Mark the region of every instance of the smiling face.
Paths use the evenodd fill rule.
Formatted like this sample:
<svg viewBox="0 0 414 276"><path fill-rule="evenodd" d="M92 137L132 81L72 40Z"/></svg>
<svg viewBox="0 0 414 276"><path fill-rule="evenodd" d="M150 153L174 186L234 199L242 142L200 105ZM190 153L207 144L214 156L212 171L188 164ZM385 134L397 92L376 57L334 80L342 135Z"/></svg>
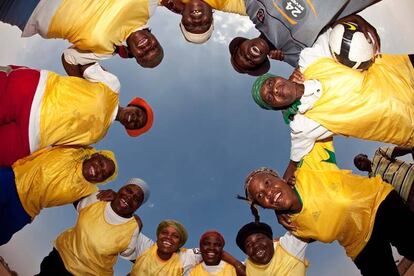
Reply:
<svg viewBox="0 0 414 276"><path fill-rule="evenodd" d="M196 34L201 34L206 32L210 27L213 21L212 10L210 6L201 0L192 0L186 4L182 13L182 17L181 22L184 27L188 32Z"/></svg>
<svg viewBox="0 0 414 276"><path fill-rule="evenodd" d="M167 226L160 231L158 235L157 240L158 251L159 251L164 254L171 254L178 251L181 238L180 234L175 228L171 226Z"/></svg>
<svg viewBox="0 0 414 276"><path fill-rule="evenodd" d="M142 203L144 198L144 194L140 187L133 184L129 184L122 187L117 193L115 199L111 202L111 206L114 211L119 215L123 217L131 217L136 210L140 207Z"/></svg>
<svg viewBox="0 0 414 276"><path fill-rule="evenodd" d="M263 265L268 264L271 260L274 254L274 250L273 241L265 235L261 233L255 233L247 237L244 243L246 253L251 261L256 264Z"/></svg>
<svg viewBox="0 0 414 276"><path fill-rule="evenodd" d="M83 161L82 168L82 174L86 180L92 183L97 183L102 182L111 176L112 176L115 171L115 163L110 159L98 153L94 153L89 159Z"/></svg>
<svg viewBox="0 0 414 276"><path fill-rule="evenodd" d="M267 56L270 50L267 42L263 38L258 37L258 38L251 39L246 40L240 44L238 48L233 55L232 60L240 70L245 71L249 71L254 69L258 67L266 61L267 61Z"/></svg>
<svg viewBox="0 0 414 276"><path fill-rule="evenodd" d="M146 124L147 120L147 116L145 110L139 107L131 105L124 108L119 108L117 117L123 126L127 129L137 129L141 128Z"/></svg>
<svg viewBox="0 0 414 276"><path fill-rule="evenodd" d="M280 109L290 106L295 100L300 98L301 94L297 92L302 89L296 86L299 85L283 78L279 77L271 77L266 80L263 84L260 90L260 93L262 100L272 107Z"/></svg>
<svg viewBox="0 0 414 276"><path fill-rule="evenodd" d="M140 30L133 33L127 38L127 42L128 48L133 56L134 56L138 64L146 68L151 68L155 67L160 64L163 58L163 50L161 46L154 35L146 29L144 30Z"/></svg>
<svg viewBox="0 0 414 276"><path fill-rule="evenodd" d="M292 188L284 180L265 172L260 172L253 176L248 185L248 192L251 198L256 202L262 207L268 209L272 209L278 211L297 211L298 206L299 202L297 195Z"/></svg>
<svg viewBox="0 0 414 276"><path fill-rule="evenodd" d="M205 264L209 266L218 265L220 262L222 257L223 251L223 246L224 246L222 242L218 237L214 236L207 236L200 241L200 249L203 260Z"/></svg>

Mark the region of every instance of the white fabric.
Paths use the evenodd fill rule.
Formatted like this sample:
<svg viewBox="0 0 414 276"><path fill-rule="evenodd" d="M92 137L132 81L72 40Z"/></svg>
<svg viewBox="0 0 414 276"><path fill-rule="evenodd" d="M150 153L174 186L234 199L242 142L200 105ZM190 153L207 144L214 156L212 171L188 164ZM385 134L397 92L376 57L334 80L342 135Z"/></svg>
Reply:
<svg viewBox="0 0 414 276"><path fill-rule="evenodd" d="M303 71L310 65L319 59L325 57L332 57L329 47L329 37L332 30L332 28L329 28L328 30L320 35L312 46L313 47L308 47L303 49L300 54L298 64L301 72L305 72Z"/></svg>
<svg viewBox="0 0 414 276"><path fill-rule="evenodd" d="M304 94L300 100L301 104L298 108L298 113L293 118L289 125L291 129L291 152L290 159L295 162L299 162L303 157L311 151L314 145L315 141L327 138L333 135L333 133L315 121L305 116L304 113L312 108L315 102L320 98L323 93L321 83L316 80L308 80L304 82L305 89Z"/></svg>
<svg viewBox="0 0 414 276"><path fill-rule="evenodd" d="M114 211L111 207L110 202L108 202L105 207L104 216L106 222L112 225L119 225L135 219L134 217L129 218L125 218L118 215ZM137 227L133 234L130 242L127 248L119 254L121 257L128 260L131 260L131 256L133 256L136 249L137 240L139 235L140 231L139 227ZM79 212L84 208L99 201L96 196L97 196L98 192L96 192L84 198L79 201L76 207L77 211Z"/></svg>
<svg viewBox="0 0 414 276"><path fill-rule="evenodd" d="M44 38L47 38L48 31L50 23L53 17L63 0L41 0L38 4L30 17L22 33L22 37L29 37L38 34Z"/></svg>
<svg viewBox="0 0 414 276"><path fill-rule="evenodd" d="M102 60L108 59L114 55L110 54L97 54L92 52L79 50L72 46L72 47L69 48L63 51L64 58L67 63L74 65L84 65Z"/></svg>
<svg viewBox="0 0 414 276"><path fill-rule="evenodd" d="M179 26L180 26L181 31L186 40L189 42L197 44L202 44L208 41L212 34L214 29L214 22L212 22L210 28L205 32L200 34L192 33L186 30L183 24L180 22Z"/></svg>
<svg viewBox="0 0 414 276"><path fill-rule="evenodd" d="M305 253L308 243L301 240L297 238L289 232L286 232L284 236L280 237L279 242L280 246L286 250L286 251L300 260L303 261L305 260Z"/></svg>
<svg viewBox="0 0 414 276"><path fill-rule="evenodd" d="M219 264L214 266L208 265L206 265L203 261L202 264L203 268L209 273L211 274L215 274L219 272L224 268L225 262L221 260Z"/></svg>
<svg viewBox="0 0 414 276"><path fill-rule="evenodd" d="M40 139L40 123L41 105L46 86L47 79L48 75L48 71L44 70L40 70L40 76L39 80L34 96L31 106L30 114L29 119L29 127L28 131L29 135L29 145L31 153L39 149Z"/></svg>
<svg viewBox="0 0 414 276"><path fill-rule="evenodd" d="M98 63L94 63L94 64L90 66L86 69L85 70L83 74L84 78L92 82L101 82L108 86L110 89L117 93L119 93L121 86L119 79L113 74L107 71L103 70L103 69Z"/></svg>

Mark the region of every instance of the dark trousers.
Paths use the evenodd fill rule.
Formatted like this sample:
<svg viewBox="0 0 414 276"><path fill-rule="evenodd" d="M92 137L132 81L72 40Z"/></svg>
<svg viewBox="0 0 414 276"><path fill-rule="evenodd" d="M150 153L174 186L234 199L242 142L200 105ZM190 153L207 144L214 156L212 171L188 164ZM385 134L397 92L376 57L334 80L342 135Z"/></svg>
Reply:
<svg viewBox="0 0 414 276"><path fill-rule="evenodd" d="M41 272L35 276L53 276L57 275L62 276L71 276L72 274L67 271L61 258L58 252L54 247L53 249L49 254L48 256L44 258L41 264L40 271Z"/></svg>
<svg viewBox="0 0 414 276"><path fill-rule="evenodd" d="M11 167L0 167L0 246L8 243L14 234L23 228L23 227L31 222L31 217L27 214L22 205L16 188L15 181L15 176L13 171Z"/></svg>
<svg viewBox="0 0 414 276"><path fill-rule="evenodd" d="M40 0L2 0L0 3L0 21L11 24L12 25L16 25L19 29L23 31L27 22Z"/></svg>
<svg viewBox="0 0 414 276"><path fill-rule="evenodd" d="M355 259L354 262L363 275L375 276L379 275L388 276L399 276L397 268L392 255L391 245L396 247L400 255L404 256L408 259L414 261L414 212L410 211L408 207L403 201L396 191L392 191L381 204L378 209L375 219L373 231L369 241L364 248Z"/></svg>

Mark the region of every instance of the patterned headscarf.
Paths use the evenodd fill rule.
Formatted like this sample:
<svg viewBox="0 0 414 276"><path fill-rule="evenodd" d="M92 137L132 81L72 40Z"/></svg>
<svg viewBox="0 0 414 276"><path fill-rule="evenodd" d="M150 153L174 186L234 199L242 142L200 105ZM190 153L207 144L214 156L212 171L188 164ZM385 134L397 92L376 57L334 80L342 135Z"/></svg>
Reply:
<svg viewBox="0 0 414 276"><path fill-rule="evenodd" d="M156 233L157 237L158 237L160 232L165 228L170 226L173 227L179 232L180 236L180 241L179 248L180 248L184 245L188 238L188 234L187 231L183 225L177 221L173 220L165 220L161 222L160 223L157 228Z"/></svg>
<svg viewBox="0 0 414 276"><path fill-rule="evenodd" d="M221 242L223 247L224 247L225 243L224 237L219 232L215 230L210 230L208 231L207 231L203 234L202 235L199 242L200 244L200 248L201 246L202 240L210 236L213 236L218 238Z"/></svg>
<svg viewBox="0 0 414 276"><path fill-rule="evenodd" d="M252 96L255 102L262 108L268 110L276 110L276 109L266 103L262 98L260 94L260 92L261 88L266 80L272 77L276 77L276 76L272 74L266 73L257 78L254 83L252 87Z"/></svg>

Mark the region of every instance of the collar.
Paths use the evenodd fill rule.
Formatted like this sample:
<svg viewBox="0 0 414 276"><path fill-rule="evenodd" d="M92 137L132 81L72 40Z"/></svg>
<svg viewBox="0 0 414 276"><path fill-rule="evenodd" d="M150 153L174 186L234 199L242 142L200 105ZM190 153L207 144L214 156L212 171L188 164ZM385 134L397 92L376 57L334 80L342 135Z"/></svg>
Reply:
<svg viewBox="0 0 414 276"><path fill-rule="evenodd" d="M285 123L288 124L292 121L294 116L298 113L299 106L301 105L301 101L299 100L295 100L291 105L291 106L284 110L282 110L283 118Z"/></svg>

